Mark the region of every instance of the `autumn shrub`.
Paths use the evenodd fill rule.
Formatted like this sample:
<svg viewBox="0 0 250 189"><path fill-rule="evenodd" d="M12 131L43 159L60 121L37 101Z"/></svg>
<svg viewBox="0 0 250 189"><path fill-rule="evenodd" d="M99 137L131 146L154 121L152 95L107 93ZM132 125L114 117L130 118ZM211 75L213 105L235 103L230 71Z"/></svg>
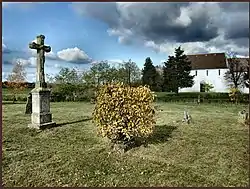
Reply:
<svg viewBox="0 0 250 189"><path fill-rule="evenodd" d="M238 103L239 99L240 101L241 95L241 91L237 88L230 88L229 95L231 101L235 103Z"/></svg>
<svg viewBox="0 0 250 189"><path fill-rule="evenodd" d="M103 86L99 88L95 106L93 113L93 120L97 127L98 134L102 136L110 139L112 143L116 143L131 144L131 141L138 139L142 139L144 140L152 134L154 128L155 122L155 111L152 103L153 103L155 95L148 87L143 86L135 87L127 86L121 83L117 84L108 84Z"/></svg>
<svg viewBox="0 0 250 189"><path fill-rule="evenodd" d="M10 92L12 96L12 100L14 104L18 99L17 98L18 94L22 93L22 91L23 91L27 88L27 84L24 82L6 82L7 87Z"/></svg>

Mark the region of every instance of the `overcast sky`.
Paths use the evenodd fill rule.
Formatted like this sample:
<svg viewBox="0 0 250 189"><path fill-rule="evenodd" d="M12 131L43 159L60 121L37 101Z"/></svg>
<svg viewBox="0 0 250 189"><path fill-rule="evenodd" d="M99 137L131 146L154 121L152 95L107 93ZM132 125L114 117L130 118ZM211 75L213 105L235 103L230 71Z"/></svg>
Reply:
<svg viewBox="0 0 250 189"><path fill-rule="evenodd" d="M160 64L162 60L166 60L168 56L173 54L175 48L181 45L186 54L209 53L230 52L234 52L241 56L249 56L249 3L203 3L199 2L191 3L173 3L167 2L165 3L3 3L3 30L2 43L3 59L2 63L3 67L3 81L11 71L13 64L17 60L21 61L25 66L28 74L28 81L34 81L35 77L36 52L28 49L28 43L34 41L36 36L42 34L46 36L45 43L52 47L52 51L46 55L45 72L49 74L54 74L58 73L61 67L76 67L81 70L87 69L91 64L101 60L107 60L112 63L126 61L131 58L141 69L146 57L151 57L155 65Z"/></svg>

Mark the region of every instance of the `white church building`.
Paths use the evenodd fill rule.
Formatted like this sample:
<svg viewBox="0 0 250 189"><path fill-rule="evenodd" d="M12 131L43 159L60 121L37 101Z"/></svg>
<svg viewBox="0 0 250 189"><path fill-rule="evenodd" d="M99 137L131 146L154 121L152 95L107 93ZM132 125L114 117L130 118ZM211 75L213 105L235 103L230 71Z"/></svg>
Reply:
<svg viewBox="0 0 250 189"><path fill-rule="evenodd" d="M229 92L229 88L228 84L225 80L224 78L225 72L229 70L228 64L228 60L226 57L225 53L213 53L209 54L203 54L191 55L187 55L189 60L191 61L192 71L191 70L191 75L195 75L194 80L194 85L190 88L183 88L178 91L183 92L202 92L201 89L203 84L206 83L212 84L214 88L210 90L212 91L210 92ZM248 65L247 58L239 58L241 64ZM240 89L244 93L249 93L249 89L245 87L244 87Z"/></svg>

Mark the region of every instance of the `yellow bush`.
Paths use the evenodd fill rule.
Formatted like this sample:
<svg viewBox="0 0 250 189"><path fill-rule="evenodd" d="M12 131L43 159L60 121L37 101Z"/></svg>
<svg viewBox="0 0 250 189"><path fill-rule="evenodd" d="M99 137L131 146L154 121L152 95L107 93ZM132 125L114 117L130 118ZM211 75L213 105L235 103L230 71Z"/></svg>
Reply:
<svg viewBox="0 0 250 189"><path fill-rule="evenodd" d="M93 114L93 120L97 126L98 134L104 137L108 137L112 142L121 141L128 141L136 137L141 138L146 138L152 134L154 128L155 122L155 111L152 103L153 103L155 95L151 92L149 88L144 86L136 87L131 87L121 83L117 84L108 84L103 86L99 89Z"/></svg>
<svg viewBox="0 0 250 189"><path fill-rule="evenodd" d="M229 95L231 101L237 103L241 94L241 91L237 88L230 88Z"/></svg>

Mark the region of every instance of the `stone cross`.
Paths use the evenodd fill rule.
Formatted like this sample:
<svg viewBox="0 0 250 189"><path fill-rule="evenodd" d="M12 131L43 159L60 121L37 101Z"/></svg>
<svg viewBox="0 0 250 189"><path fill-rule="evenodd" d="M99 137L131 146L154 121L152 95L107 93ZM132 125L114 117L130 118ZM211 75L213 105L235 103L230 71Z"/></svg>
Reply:
<svg viewBox="0 0 250 189"><path fill-rule="evenodd" d="M37 51L37 65L36 82L36 88L46 88L47 86L45 80L44 68L45 58L45 52L47 53L51 51L51 47L49 46L45 46L44 43L45 37L44 35L41 35L37 36L37 43L33 42L29 44L29 48L32 49L36 49Z"/></svg>
<svg viewBox="0 0 250 189"><path fill-rule="evenodd" d="M39 35L38 37L37 35L37 40L36 44L35 42L29 44L29 48L38 50L37 51L37 65L36 80L36 84L35 88L31 91L32 95L31 94L32 100L32 105L31 124L28 125L29 128L43 129L52 127L56 125L56 123L52 121L52 114L50 111L50 95L51 91L47 87L45 80L44 68L45 58L45 52L49 52L51 51L51 47L49 46L45 46L44 43L45 36L41 35Z"/></svg>

